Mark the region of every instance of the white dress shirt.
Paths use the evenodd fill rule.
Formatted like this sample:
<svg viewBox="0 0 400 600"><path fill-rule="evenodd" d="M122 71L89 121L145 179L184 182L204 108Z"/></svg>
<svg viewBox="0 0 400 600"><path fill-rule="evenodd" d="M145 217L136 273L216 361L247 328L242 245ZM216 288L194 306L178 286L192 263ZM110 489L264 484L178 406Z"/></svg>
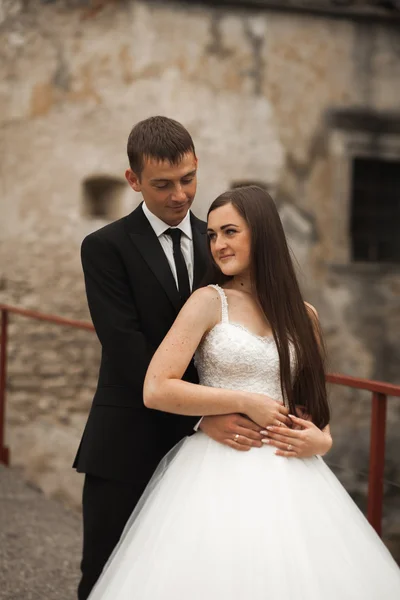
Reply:
<svg viewBox="0 0 400 600"><path fill-rule="evenodd" d="M158 238L166 256L178 289L178 281L175 263L173 253L173 242L171 236L165 233L169 229L175 229L164 222L151 212L143 201L142 208L144 213ZM175 228L182 230L181 243L181 248L188 272L190 288L192 291L193 285L193 281L194 269L193 265L194 261L193 238L190 217L190 211L188 211L184 219Z"/></svg>
<svg viewBox="0 0 400 600"><path fill-rule="evenodd" d="M173 244L171 236L164 232L171 227L151 212L144 201L142 207L144 213L158 238L166 256L178 289L178 282L175 263L173 255ZM188 272L191 291L193 287L194 262L193 238L190 217L190 210L187 215L176 228L180 229L183 234L181 237L181 248ZM202 419L202 418L194 425L194 430L197 431Z"/></svg>

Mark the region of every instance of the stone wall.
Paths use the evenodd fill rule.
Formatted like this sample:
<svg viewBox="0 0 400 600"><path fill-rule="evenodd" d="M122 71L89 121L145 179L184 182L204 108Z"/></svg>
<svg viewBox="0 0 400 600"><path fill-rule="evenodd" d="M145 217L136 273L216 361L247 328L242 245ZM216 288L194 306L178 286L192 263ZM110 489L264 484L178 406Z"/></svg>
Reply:
<svg viewBox="0 0 400 600"><path fill-rule="evenodd" d="M361 268L350 263L347 230L349 209L348 190L341 182L349 179L350 144L337 139L354 139L355 131L341 132L326 118L329 111L363 110L393 113L400 110L400 30L389 23L358 22L267 11L218 9L192 4L133 1L111 3L88 17L81 2L0 2L0 160L2 218L0 224L0 301L76 318L88 319L78 250L83 237L107 221L88 217L84 183L90 177L104 177L122 181L126 166L125 141L133 123L152 114L165 114L183 122L193 134L199 158L199 189L194 211L202 218L215 195L239 181L265 182L277 199L289 241L300 265L299 274L306 298L317 306L326 335L330 369L358 376L399 382L399 270L368 265ZM7 434L13 463L50 493L78 506L81 480L70 468L95 387L99 350L94 334L15 318L11 318ZM361 504L368 465L369 397L343 388L332 393L335 445L330 461L346 467L338 472ZM388 441L388 479L400 484L396 430L400 419L400 401L390 401ZM116 217L129 212L139 200L128 187L120 188ZM392 537L396 534L393 501L398 487L388 484L388 520Z"/></svg>

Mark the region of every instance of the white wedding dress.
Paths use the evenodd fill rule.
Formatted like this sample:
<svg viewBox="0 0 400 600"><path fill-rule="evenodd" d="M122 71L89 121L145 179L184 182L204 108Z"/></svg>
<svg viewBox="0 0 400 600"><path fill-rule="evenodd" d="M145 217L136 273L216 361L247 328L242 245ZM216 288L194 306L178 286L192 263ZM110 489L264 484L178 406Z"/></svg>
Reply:
<svg viewBox="0 0 400 600"><path fill-rule="evenodd" d="M302 459L278 457L270 446L240 452L213 441L200 431L184 440L163 459L127 525L120 541L90 596L90 600L400 600L400 570L384 545L321 457ZM222 289L214 286L221 294L223 320L210 331L198 349L195 358L202 385L263 393L281 401L278 354L273 338L258 337L239 325L229 321L226 297Z"/></svg>

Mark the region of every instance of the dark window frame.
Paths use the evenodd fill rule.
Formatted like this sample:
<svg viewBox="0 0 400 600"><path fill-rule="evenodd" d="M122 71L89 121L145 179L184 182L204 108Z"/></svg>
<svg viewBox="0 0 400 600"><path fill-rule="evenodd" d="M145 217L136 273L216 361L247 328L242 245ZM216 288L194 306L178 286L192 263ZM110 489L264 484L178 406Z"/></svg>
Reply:
<svg viewBox="0 0 400 600"><path fill-rule="evenodd" d="M379 263L400 264L400 160L391 160L378 157L354 156L352 162L351 203L350 219L351 259L353 263Z"/></svg>

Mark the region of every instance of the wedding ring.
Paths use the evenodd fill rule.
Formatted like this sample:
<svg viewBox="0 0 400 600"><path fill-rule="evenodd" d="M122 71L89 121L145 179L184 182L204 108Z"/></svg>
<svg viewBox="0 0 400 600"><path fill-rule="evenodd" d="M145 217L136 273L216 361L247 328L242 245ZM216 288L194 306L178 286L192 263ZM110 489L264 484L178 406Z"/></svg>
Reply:
<svg viewBox="0 0 400 600"><path fill-rule="evenodd" d="M287 450L290 452L293 448L293 447L290 443L287 447Z"/></svg>
<svg viewBox="0 0 400 600"><path fill-rule="evenodd" d="M237 442L239 438L239 434L235 434L234 439L236 442Z"/></svg>

